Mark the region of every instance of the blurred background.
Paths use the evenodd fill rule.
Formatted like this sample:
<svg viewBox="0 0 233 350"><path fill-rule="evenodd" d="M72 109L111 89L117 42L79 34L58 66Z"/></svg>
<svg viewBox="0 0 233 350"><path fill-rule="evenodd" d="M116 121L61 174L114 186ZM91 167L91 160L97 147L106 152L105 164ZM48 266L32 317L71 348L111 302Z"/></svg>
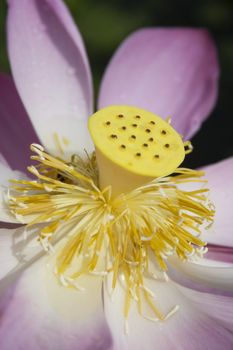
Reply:
<svg viewBox="0 0 233 350"><path fill-rule="evenodd" d="M97 93L101 77L111 56L122 40L131 32L141 27L150 26L161 26L170 27L174 26L207 27L212 34L218 48L221 72L218 102L212 114L192 141L195 148L193 153L186 159L186 166L195 167L214 162L227 157L233 154L233 42L232 38L233 28L233 0L110 0L65 0L84 38L90 60L94 78L95 89ZM7 6L5 0L0 0L0 71L10 72L7 56L5 26Z"/></svg>

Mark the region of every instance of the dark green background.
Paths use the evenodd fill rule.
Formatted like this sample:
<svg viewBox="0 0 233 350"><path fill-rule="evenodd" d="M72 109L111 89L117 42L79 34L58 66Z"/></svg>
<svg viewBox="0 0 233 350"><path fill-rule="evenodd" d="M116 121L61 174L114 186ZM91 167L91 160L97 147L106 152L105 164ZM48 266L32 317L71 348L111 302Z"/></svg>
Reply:
<svg viewBox="0 0 233 350"><path fill-rule="evenodd" d="M193 142L195 149L186 162L188 166L197 166L217 161L233 154L233 45L232 36L233 0L227 0L146 0L142 1L132 0L66 0L76 22L84 38L89 56L93 73L96 92L105 67L109 59L121 41L131 32L141 27L148 26L181 26L204 27L208 28L214 37L218 48L221 70L220 91L217 105L210 118L204 125L201 131L194 137ZM6 47L5 22L7 7L4 0L0 0L0 71L9 71Z"/></svg>

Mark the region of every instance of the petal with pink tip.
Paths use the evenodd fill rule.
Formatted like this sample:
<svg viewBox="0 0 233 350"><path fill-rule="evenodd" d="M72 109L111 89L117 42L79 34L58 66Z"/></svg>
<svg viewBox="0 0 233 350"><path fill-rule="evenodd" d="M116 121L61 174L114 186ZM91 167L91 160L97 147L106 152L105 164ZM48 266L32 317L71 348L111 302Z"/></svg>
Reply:
<svg viewBox="0 0 233 350"><path fill-rule="evenodd" d="M208 251L206 255L207 260L208 259L220 261L228 263L233 264L233 247L227 247L211 245L208 245Z"/></svg>
<svg viewBox="0 0 233 350"><path fill-rule="evenodd" d="M0 164L4 164L2 165L9 167L9 165L6 160L4 156L2 156L4 155L0 153Z"/></svg>
<svg viewBox="0 0 233 350"><path fill-rule="evenodd" d="M218 321L233 333L233 296L225 296L213 294L207 293L209 292L202 293L198 291L178 286L178 288L200 311L212 318Z"/></svg>
<svg viewBox="0 0 233 350"><path fill-rule="evenodd" d="M196 29L163 29L146 28L138 31L129 36L117 50L105 72L101 87L99 101L99 107L104 107L109 105L118 104L134 105L151 111L164 118L171 116L174 127L186 138L190 138L199 128L201 124L211 111L216 101L219 70L215 47L212 38L206 30Z"/></svg>
<svg viewBox="0 0 233 350"><path fill-rule="evenodd" d="M104 316L101 295L101 280L95 277L87 279L83 282L82 286L86 287L86 291L79 291L61 286L53 274L46 266L46 259L43 258L26 270L18 279L1 297L0 310L1 308L0 325L0 348L3 350L13 350L28 349L39 350L43 349L50 350L75 350L73 349L85 350L89 349L96 350L110 350L111 338Z"/></svg>
<svg viewBox="0 0 233 350"><path fill-rule="evenodd" d="M8 25L8 43L10 60L13 74L18 91L34 126L43 144L52 152L62 156L92 148L92 144L87 130L86 119L92 112L92 88L88 61L80 34L73 23L67 9L60 0L24 0L20 1L14 0L9 0Z"/></svg>
<svg viewBox="0 0 233 350"><path fill-rule="evenodd" d="M34 142L39 143L38 137L36 134L24 108L11 77L4 74L0 74L0 152L11 168L16 170L20 170L26 172L27 165L30 163L30 152L29 145Z"/></svg>
<svg viewBox="0 0 233 350"><path fill-rule="evenodd" d="M124 333L125 323L123 313L125 294L123 289L118 285L111 299L108 295L107 288L105 290L105 312L112 335L114 345L113 350L126 350L132 349L137 350L141 350L145 349L150 350L159 349L174 350L178 349L182 350L191 349L196 350L198 345L198 349L211 349L215 350L226 349L230 350L233 345L233 335L229 324L222 321L221 317L213 318L203 311L196 308L196 303L189 299L189 295L184 295L178 286L172 282L161 282L153 280L147 280L146 284L155 295L154 304L165 315L176 306L178 310L166 320L162 321L152 321L153 317L146 319L140 315L134 302L132 302L129 317L127 324L128 335ZM142 309L146 308L143 301Z"/></svg>
<svg viewBox="0 0 233 350"><path fill-rule="evenodd" d="M206 174L205 176L208 181L208 186L210 189L210 197L212 201L216 208L216 212L213 226L208 230L203 232L202 238L208 242L208 243L225 246L229 246L233 247L233 233L232 229L233 221L232 209L233 197L233 185L232 181L233 177L233 157L207 167L203 168Z"/></svg>

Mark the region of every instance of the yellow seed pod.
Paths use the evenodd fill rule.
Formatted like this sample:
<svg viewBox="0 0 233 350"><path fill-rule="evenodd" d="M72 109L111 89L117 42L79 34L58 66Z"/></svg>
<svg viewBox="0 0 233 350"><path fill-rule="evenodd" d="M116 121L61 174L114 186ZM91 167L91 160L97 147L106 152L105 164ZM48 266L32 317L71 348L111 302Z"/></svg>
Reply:
<svg viewBox="0 0 233 350"><path fill-rule="evenodd" d="M158 177L165 176L172 173L181 163L184 159L185 155L185 151L183 142L179 134L165 121L158 116L150 112L131 106L111 106L98 111L91 116L89 120L89 130L96 148L97 158L100 174L100 187L112 185L115 192L124 191L135 187Z"/></svg>

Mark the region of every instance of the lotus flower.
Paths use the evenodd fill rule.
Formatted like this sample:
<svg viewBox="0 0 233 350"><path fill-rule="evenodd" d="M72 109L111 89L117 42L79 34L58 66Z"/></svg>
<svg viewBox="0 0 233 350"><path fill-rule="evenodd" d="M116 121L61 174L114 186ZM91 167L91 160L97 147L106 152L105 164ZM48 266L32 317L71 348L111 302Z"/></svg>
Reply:
<svg viewBox="0 0 233 350"><path fill-rule="evenodd" d="M34 189L38 182L22 179L29 161L29 144L42 143L46 148L36 145L32 146L42 164L42 173L46 162L54 162L65 171L71 171L66 162L57 164L61 158L69 160L71 155L94 151L87 127L87 119L93 112L91 73L83 41L67 9L60 0L9 0L8 24L7 28L9 55L14 80L6 75L0 75L1 92L0 96L1 136L0 140L1 220L0 238L1 242L1 281L0 346L1 350L38 349L102 350L109 349L167 349L232 349L233 345L233 261L232 254L233 238L231 230L232 219L231 210L233 195L232 177L233 173L233 162L231 158L204 168L211 192L211 198L217 208L213 226L203 233L203 239L208 242L209 251L205 257L196 255L196 259L179 260L175 255L167 259L168 270L155 278L145 276L146 284L140 286L148 301L155 300L147 314L139 311L139 296L132 293L130 289L128 295L131 300L130 310L122 311L129 306L127 296L125 301L124 281L117 281L113 294L109 293L109 276L84 274L75 289L61 276L60 284L51 270L54 257L48 258L39 248L35 238L42 225L39 221L33 226L13 226L5 223L21 223L23 215L13 216L7 205L5 189L9 179L15 179L16 184L20 184L27 195L27 186ZM150 111L163 117L172 116L172 125L186 139L193 136L214 106L217 94L218 64L214 44L207 31L200 29L160 29L148 28L137 31L124 41L109 63L102 81L98 102L99 108L110 106L134 106ZM20 202L17 213L22 213L27 206ZM55 184L70 185L59 178ZM50 206L43 212L48 221ZM27 199L28 203L35 197L33 192ZM157 317L150 317L151 308ZM48 194L52 188L45 187ZM16 205L19 198L14 197Z"/></svg>

